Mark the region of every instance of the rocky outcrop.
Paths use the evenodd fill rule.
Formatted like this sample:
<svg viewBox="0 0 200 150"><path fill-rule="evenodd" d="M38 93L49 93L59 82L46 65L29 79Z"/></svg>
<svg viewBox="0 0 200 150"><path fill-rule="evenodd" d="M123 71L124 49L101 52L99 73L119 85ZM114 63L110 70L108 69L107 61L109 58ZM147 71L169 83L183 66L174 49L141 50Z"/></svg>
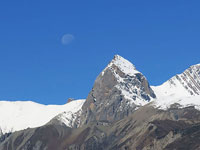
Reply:
<svg viewBox="0 0 200 150"><path fill-rule="evenodd" d="M131 63L120 56L116 54L113 59L109 64L100 74L95 81L94 85L86 100L86 101L82 107L81 125L86 124L89 122L96 121L111 122L119 120L127 116L133 112L139 107L147 103L156 97L153 91L150 87L148 82L144 76L138 71L136 69Z"/></svg>
<svg viewBox="0 0 200 150"><path fill-rule="evenodd" d="M68 98L67 103L69 103L75 100L74 98Z"/></svg>

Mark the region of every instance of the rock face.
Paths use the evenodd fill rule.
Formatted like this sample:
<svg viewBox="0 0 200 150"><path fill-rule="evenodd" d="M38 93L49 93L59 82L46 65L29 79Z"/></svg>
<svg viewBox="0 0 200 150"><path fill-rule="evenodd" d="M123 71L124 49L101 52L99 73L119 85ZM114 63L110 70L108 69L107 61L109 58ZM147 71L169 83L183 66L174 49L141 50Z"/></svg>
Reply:
<svg viewBox="0 0 200 150"><path fill-rule="evenodd" d="M132 113L137 108L146 104L154 98L156 97L153 91L150 87L148 82L144 76L127 60L116 54L113 59L109 64L100 74L97 78L92 89L87 98L86 101L82 107L81 125L86 124L89 122L96 121L111 122L122 119Z"/></svg>

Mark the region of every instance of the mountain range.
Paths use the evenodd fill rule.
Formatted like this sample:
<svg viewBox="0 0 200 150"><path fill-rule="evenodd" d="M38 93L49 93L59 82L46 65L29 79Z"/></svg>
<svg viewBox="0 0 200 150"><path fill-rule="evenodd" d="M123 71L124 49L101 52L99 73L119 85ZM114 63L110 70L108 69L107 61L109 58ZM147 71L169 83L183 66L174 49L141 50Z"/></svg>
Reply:
<svg viewBox="0 0 200 150"><path fill-rule="evenodd" d="M176 75L161 85L157 86L151 86L145 76L140 72L136 68L133 64L119 55L115 55L114 57L96 79L93 86L86 99L72 101L63 105L44 105L35 103L30 101L24 102L20 101L14 102L4 101L0 101L0 150L164 150L200 150L200 64L193 65L180 74Z"/></svg>

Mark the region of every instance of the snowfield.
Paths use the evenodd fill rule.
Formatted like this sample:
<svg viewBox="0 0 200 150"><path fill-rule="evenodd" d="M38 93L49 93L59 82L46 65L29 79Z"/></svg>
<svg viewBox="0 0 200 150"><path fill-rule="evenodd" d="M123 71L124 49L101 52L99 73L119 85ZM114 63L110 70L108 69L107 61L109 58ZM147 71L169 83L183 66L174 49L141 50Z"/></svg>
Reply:
<svg viewBox="0 0 200 150"><path fill-rule="evenodd" d="M199 95L197 96L183 97L177 98L172 96L164 97L157 99L154 101L153 101L152 105L157 108L160 109L165 110L169 109L172 104L179 104L179 108L184 108L190 106L194 106L196 110L197 109L200 110L200 97Z"/></svg>
<svg viewBox="0 0 200 150"><path fill-rule="evenodd" d="M30 128L42 126L48 122L54 117L61 113L65 112L69 114L74 113L75 113L80 110L85 100L75 100L63 105L44 105L40 104L30 101L14 101L16 102L8 101L0 101L0 130L1 128L3 134L6 133L10 132L17 131L30 127Z"/></svg>

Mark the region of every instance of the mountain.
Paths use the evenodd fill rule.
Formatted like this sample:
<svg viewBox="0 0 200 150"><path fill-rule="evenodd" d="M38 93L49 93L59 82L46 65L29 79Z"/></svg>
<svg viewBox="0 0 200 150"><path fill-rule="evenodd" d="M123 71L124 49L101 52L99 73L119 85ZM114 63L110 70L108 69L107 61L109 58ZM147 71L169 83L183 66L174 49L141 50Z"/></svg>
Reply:
<svg viewBox="0 0 200 150"><path fill-rule="evenodd" d="M152 87L158 97L169 96L181 97L183 96L200 95L200 64L196 64L198 65L194 65L185 70L184 72L173 77L166 82L160 86Z"/></svg>
<svg viewBox="0 0 200 150"><path fill-rule="evenodd" d="M61 113L63 113L62 117L63 116L71 120L72 115L70 114L73 114L80 110L82 105L84 102L84 100L78 100L62 105L44 105L40 104L30 101L14 101L16 102L8 101L0 101L0 128L2 132L3 133L7 133L22 130L28 128L38 127L43 125L49 122L52 118ZM65 121L66 125L67 125L71 126L69 122Z"/></svg>
<svg viewBox="0 0 200 150"><path fill-rule="evenodd" d="M94 83L93 87L85 101L72 101L66 104L66 106L59 110L60 112L55 115L44 125L34 128L29 128L11 133L7 134L3 134L0 138L0 150L200 150L200 97L199 93L200 75L200 65L194 65L187 69L182 73L175 76L159 86L150 86L144 75L137 70L133 64L119 55L115 55L106 68L99 74ZM24 111L32 121L37 120L30 115L32 113ZM8 118L15 119L13 113ZM7 105L7 109L12 107ZM3 112L7 112L5 108Z"/></svg>
<svg viewBox="0 0 200 150"><path fill-rule="evenodd" d="M14 132L0 144L0 149L3 150L148 150L193 150L199 150L200 146L199 140L200 134L200 111L198 111L192 107L184 108L180 109L176 108L172 109L164 110L157 109L148 105L147 105L140 108L128 117L111 124L102 124L91 122L78 128L71 128L64 126L61 124L47 124L41 127L28 129L21 131Z"/></svg>
<svg viewBox="0 0 200 150"><path fill-rule="evenodd" d="M157 100L153 103L158 107L164 109L166 109L170 107L170 105L175 104L180 107L195 106L198 110L200 107L200 64L195 65L191 66L182 73L175 76L170 79L161 85L159 86L153 86L151 87L154 91L157 97Z"/></svg>
<svg viewBox="0 0 200 150"><path fill-rule="evenodd" d="M83 105L82 110L81 121L81 125L86 124L89 122L94 121L112 122L121 119L130 114L134 111L139 107L145 105L156 97L154 93L144 75L137 70L134 65L127 60L122 57L116 54L108 65L100 74L95 81L94 85L86 100L86 101Z"/></svg>

